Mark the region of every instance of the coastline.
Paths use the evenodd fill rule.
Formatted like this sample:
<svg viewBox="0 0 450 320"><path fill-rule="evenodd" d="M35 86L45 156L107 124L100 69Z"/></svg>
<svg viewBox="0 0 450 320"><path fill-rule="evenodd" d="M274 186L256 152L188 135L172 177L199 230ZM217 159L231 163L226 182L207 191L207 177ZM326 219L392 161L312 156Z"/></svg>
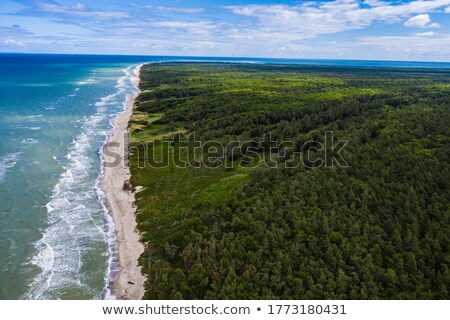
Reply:
<svg viewBox="0 0 450 320"><path fill-rule="evenodd" d="M110 151L120 155L121 161L119 165L109 167L104 165L104 175L100 185L105 195L105 204L114 221L117 244L117 249L116 256L120 269L109 284L112 295L121 300L137 300L143 298L145 277L141 272L141 268L138 264L138 259L144 251L144 246L140 241L140 235L137 230L137 224L135 216L136 209L134 205L134 193L123 188L125 181L130 180L130 172L127 160L127 149L125 137L128 132L128 123L132 113L135 99L138 95L138 93L128 97L125 110L117 116L114 122L114 128L108 140L107 145L115 144L119 146L118 148L112 147ZM136 77L135 86L138 87L139 82L140 66L139 66L136 73ZM104 163L109 162L114 162L114 158L106 156L103 152Z"/></svg>

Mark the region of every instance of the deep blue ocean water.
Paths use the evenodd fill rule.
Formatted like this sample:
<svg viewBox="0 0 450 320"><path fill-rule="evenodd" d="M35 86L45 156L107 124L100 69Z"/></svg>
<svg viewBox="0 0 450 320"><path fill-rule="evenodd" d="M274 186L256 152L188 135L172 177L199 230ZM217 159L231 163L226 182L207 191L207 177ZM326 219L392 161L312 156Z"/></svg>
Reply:
<svg viewBox="0 0 450 320"><path fill-rule="evenodd" d="M103 205L101 192L96 185L101 172L100 151L112 127L112 121L123 109L127 96L137 92L132 82L136 66L146 62L185 60L304 64L387 67L450 68L450 63L325 60L297 60L275 59L165 57L55 55L0 54L0 285L0 299L100 299L109 297L108 280L115 267L113 263L114 249L114 226Z"/></svg>

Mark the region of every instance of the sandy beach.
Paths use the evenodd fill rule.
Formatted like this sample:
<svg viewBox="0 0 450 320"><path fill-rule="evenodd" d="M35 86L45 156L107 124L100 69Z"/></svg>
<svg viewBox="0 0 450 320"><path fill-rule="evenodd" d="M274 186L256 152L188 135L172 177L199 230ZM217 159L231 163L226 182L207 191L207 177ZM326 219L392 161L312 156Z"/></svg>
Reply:
<svg viewBox="0 0 450 320"><path fill-rule="evenodd" d="M118 255L120 270L117 274L110 287L113 295L118 299L127 299L134 300L143 298L145 277L141 274L141 268L138 264L138 259L144 251L144 247L140 240L140 236L136 228L137 224L135 218L134 193L123 189L124 182L130 180L130 172L126 158L127 150L126 142L124 137L128 132L128 123L132 113L134 101L137 95L128 97L126 110L117 117L115 121L115 128L107 143L121 143L119 148L111 147L110 151L119 154L122 161L118 166L104 168L104 177L101 186L105 193L106 205L113 218L116 228ZM112 162L114 159L104 156L105 162ZM137 77L136 82L140 81Z"/></svg>

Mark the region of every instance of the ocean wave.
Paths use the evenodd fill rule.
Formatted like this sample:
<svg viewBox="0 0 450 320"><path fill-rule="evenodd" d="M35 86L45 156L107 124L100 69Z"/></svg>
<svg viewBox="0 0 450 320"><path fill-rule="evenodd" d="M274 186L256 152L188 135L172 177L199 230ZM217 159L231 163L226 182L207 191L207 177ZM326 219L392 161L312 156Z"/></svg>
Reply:
<svg viewBox="0 0 450 320"><path fill-rule="evenodd" d="M26 125L26 123L22 123L22 124L19 123L10 125L9 128L16 130L29 130L36 131L41 130L41 127L39 126L32 126L37 124L36 121L29 121L29 126ZM25 140L27 139L23 139L21 140Z"/></svg>
<svg viewBox="0 0 450 320"><path fill-rule="evenodd" d="M77 96L78 91L80 91L80 88L78 87L74 89L73 93L68 95L68 97L73 97Z"/></svg>
<svg viewBox="0 0 450 320"><path fill-rule="evenodd" d="M23 139L21 142L24 144L35 144L39 142L37 139L31 138L26 138L28 139Z"/></svg>
<svg viewBox="0 0 450 320"><path fill-rule="evenodd" d="M19 152L17 153L11 153L0 157L0 183L4 181L3 180L7 172L15 166L18 158L21 153Z"/></svg>
<svg viewBox="0 0 450 320"><path fill-rule="evenodd" d="M95 204L92 200L95 196L92 191L91 182L89 171L92 160L89 156L92 148L91 139L95 137L98 121L94 118L89 118L86 124L86 131L79 134L71 146L68 156L69 160L54 189L51 199L46 205L48 217L48 226L43 233L44 237L36 246L37 254L31 262L41 270L32 286L28 298L37 299L41 298L52 299L58 297L58 292L63 291L67 288L79 287L80 291L83 284L72 280L80 277L82 264L81 257L90 250L89 245L93 246L97 242L102 242L103 234L97 231L95 224L88 212L95 209ZM49 260L47 252L52 252L53 259Z"/></svg>
<svg viewBox="0 0 450 320"><path fill-rule="evenodd" d="M108 138L108 131L111 127L110 123L128 96L138 91L133 85L131 78L132 74L131 67L123 71L126 74L117 81L115 93L99 99L95 114L83 118L82 131L73 141L63 163L64 170L54 188L50 201L46 204L48 225L43 232L43 237L36 245L37 254L30 262L40 270L32 284L26 298L37 299L51 299L60 298L63 293L70 289L85 292L94 289L88 287L84 278L91 276L85 273L81 275L86 268L85 263L88 256L106 256L106 271L104 275L104 287L102 292L90 292L93 299L114 298L109 289L109 283L118 270L116 241L114 224L105 204L105 197L99 185L103 175L103 159L98 165L99 155ZM106 108L106 103L116 106L113 108ZM107 244L107 251L100 248Z"/></svg>
<svg viewBox="0 0 450 320"><path fill-rule="evenodd" d="M92 77L90 77L82 81L77 82L76 84L81 86L86 85L92 84L96 82L96 80Z"/></svg>

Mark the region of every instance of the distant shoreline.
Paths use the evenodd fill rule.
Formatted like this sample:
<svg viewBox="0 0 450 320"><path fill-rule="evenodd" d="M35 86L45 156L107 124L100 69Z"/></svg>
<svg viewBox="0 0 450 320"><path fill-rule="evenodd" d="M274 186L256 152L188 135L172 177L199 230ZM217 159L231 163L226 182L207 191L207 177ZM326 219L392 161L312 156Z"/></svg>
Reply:
<svg viewBox="0 0 450 320"><path fill-rule="evenodd" d="M126 142L124 138L128 130L128 123L132 113L134 102L138 94L128 97L125 111L118 115L114 123L115 127L108 141L121 144L118 149L114 148L114 151L120 154L122 161L120 165L113 167L104 167L104 176L101 182L101 187L105 194L106 205L115 225L117 241L117 259L119 263L120 270L114 275L114 279L110 282L109 287L113 296L117 299L126 300L135 300L143 298L145 277L141 274L141 268L138 264L138 260L140 256L144 251L144 247L140 240L140 235L136 229L137 225L135 217L134 193L123 188L125 181L130 180L130 172L127 161L127 147L122 145ZM140 66L139 66L135 85L138 87Z"/></svg>

